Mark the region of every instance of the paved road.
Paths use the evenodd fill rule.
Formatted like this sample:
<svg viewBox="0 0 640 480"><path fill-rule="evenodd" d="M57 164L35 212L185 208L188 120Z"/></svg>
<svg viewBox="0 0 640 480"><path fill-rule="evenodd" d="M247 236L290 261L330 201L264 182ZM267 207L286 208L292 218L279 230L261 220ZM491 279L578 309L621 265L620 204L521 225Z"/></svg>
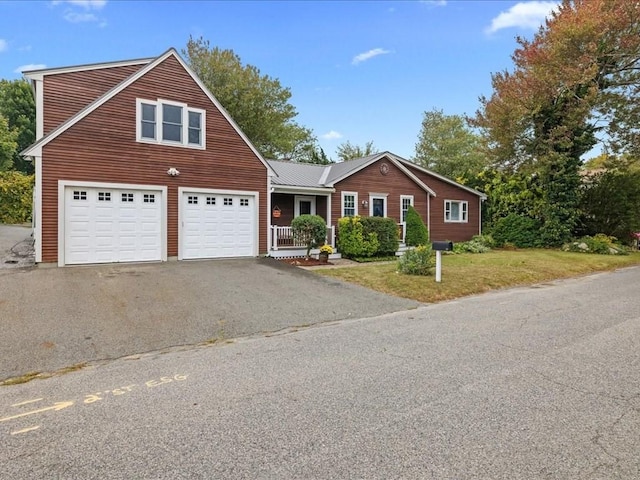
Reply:
<svg viewBox="0 0 640 480"><path fill-rule="evenodd" d="M0 270L0 379L35 371L48 371L87 361L109 359L181 345L189 345L328 321L373 316L419 306L417 302L380 294L363 288L320 276L269 258L263 259L225 260L128 265Z"/></svg>
<svg viewBox="0 0 640 480"><path fill-rule="evenodd" d="M639 267L550 285L499 292L378 317L325 324L291 333L117 361L50 379L0 389L0 471L5 479L60 478L107 479L138 478L168 479L189 478L341 479L356 478L498 479L640 479L640 298L637 294Z"/></svg>

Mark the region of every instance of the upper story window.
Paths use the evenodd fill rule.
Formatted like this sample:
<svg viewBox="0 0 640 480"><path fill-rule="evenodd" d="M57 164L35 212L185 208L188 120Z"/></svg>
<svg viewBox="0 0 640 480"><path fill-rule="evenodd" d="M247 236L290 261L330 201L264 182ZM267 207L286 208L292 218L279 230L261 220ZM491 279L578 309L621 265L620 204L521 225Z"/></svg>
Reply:
<svg viewBox="0 0 640 480"><path fill-rule="evenodd" d="M445 222L456 222L463 223L468 221L468 202L464 201L445 200Z"/></svg>
<svg viewBox="0 0 640 480"><path fill-rule="evenodd" d="M137 141L141 142L156 143L204 149L205 111L201 109L192 108L185 104L161 100L154 101L137 99Z"/></svg>

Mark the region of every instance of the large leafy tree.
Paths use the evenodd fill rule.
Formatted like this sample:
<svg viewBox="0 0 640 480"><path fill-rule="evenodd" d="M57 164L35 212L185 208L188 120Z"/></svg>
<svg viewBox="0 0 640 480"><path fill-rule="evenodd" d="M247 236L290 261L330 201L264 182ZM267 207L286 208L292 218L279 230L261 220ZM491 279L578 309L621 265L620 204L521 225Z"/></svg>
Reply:
<svg viewBox="0 0 640 480"><path fill-rule="evenodd" d="M32 163L23 159L18 153L30 145L35 141L36 120L35 103L32 91L27 80L21 79L19 80L0 80L0 113L6 120L8 125L8 129L15 132L15 141L17 145L12 155L12 160L13 168L24 173L33 173L34 169Z"/></svg>
<svg viewBox="0 0 640 480"><path fill-rule="evenodd" d="M421 129L415 149L414 162L445 176L468 183L474 179L483 169L487 164L486 155L481 151L481 137L468 126L466 119L459 115L445 115L442 110L434 109L424 112Z"/></svg>
<svg viewBox="0 0 640 480"><path fill-rule="evenodd" d="M315 138L310 130L297 124L294 120L297 114L295 107L290 102L291 90L282 86L279 80L262 74L257 67L242 63L240 57L231 50L224 50L217 47L211 47L209 41L202 38L195 39L191 36L183 53L189 65L223 106L264 157L277 159L296 160L307 158L310 146L315 145Z"/></svg>
<svg viewBox="0 0 640 480"><path fill-rule="evenodd" d="M352 144L348 141L341 143L337 148L336 153L340 161L347 161L367 156L376 153L375 148L373 141L369 141L363 146L356 145Z"/></svg>
<svg viewBox="0 0 640 480"><path fill-rule="evenodd" d="M7 120L0 113L0 172L9 170L12 168L14 161L14 157L17 150L17 132L9 128Z"/></svg>
<svg viewBox="0 0 640 480"><path fill-rule="evenodd" d="M541 207L537 213L544 244L557 244L567 240L576 228L579 216L579 198L581 157L598 142L597 133L603 133L609 147L618 151L630 151L638 148L638 128L640 124L640 106L636 103L640 85L640 4L635 2L600 0L564 0L531 41L518 38L519 48L513 53L514 69L492 75L493 93L490 98L482 98L482 107L477 115L475 125L482 129L493 161L505 169L536 173L541 187Z"/></svg>

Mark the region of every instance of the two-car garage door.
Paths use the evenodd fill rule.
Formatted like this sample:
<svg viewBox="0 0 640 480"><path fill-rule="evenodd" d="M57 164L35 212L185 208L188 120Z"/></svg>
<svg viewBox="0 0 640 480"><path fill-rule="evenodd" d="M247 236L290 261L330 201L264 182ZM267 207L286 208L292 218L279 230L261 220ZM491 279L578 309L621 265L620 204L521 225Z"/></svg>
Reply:
<svg viewBox="0 0 640 480"><path fill-rule="evenodd" d="M186 259L257 256L257 232L256 197L254 193L222 192L203 190L192 191L180 189L178 194L179 210L178 225L166 225L166 187L151 188L102 187L94 185L90 186L64 186L63 255L62 264L82 264L151 261L166 260L166 235L177 228L179 247L178 258Z"/></svg>

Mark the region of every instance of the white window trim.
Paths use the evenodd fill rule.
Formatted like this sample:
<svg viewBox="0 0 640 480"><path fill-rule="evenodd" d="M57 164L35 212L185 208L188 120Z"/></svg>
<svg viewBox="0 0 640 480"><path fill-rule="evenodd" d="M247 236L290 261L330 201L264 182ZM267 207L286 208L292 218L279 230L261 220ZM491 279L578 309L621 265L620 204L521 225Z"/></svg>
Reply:
<svg viewBox="0 0 640 480"><path fill-rule="evenodd" d="M304 196L294 195L294 218L300 216L300 201L311 201L311 214L316 215L316 196Z"/></svg>
<svg viewBox="0 0 640 480"><path fill-rule="evenodd" d="M201 150L206 149L206 111L202 109L190 107L184 103L160 99L151 100L136 98L136 141L142 143L168 145ZM182 142L163 140L162 137L163 111L162 104L176 106L182 108ZM156 107L155 132L155 139L145 138L142 137L142 104L152 105ZM189 112L198 113L201 115L201 144L196 144L188 143L188 133L189 129L188 122Z"/></svg>
<svg viewBox="0 0 640 480"><path fill-rule="evenodd" d="M384 205L383 218L386 218L388 216L387 213L388 204L387 197L388 199L388 194L384 193L370 193L369 196L369 216L373 217L373 200L376 199L383 199L384 201Z"/></svg>
<svg viewBox="0 0 640 480"><path fill-rule="evenodd" d="M406 198L410 200L410 205L415 207L414 204L414 196L412 195L400 195L400 213L399 220L400 218L400 223L406 223L402 216L403 212L403 202Z"/></svg>
<svg viewBox="0 0 640 480"><path fill-rule="evenodd" d="M444 200L444 223L468 223L469 210L468 209L468 202L460 200ZM452 203L456 203L460 204L460 211L462 218L457 220L447 219L447 210L451 211L450 204ZM449 209L447 207L449 203Z"/></svg>
<svg viewBox="0 0 640 480"><path fill-rule="evenodd" d="M345 212L345 196L353 196L354 198L354 216L358 216L358 193L356 192L348 191L344 191L342 192L341 193L341 217L346 217Z"/></svg>

